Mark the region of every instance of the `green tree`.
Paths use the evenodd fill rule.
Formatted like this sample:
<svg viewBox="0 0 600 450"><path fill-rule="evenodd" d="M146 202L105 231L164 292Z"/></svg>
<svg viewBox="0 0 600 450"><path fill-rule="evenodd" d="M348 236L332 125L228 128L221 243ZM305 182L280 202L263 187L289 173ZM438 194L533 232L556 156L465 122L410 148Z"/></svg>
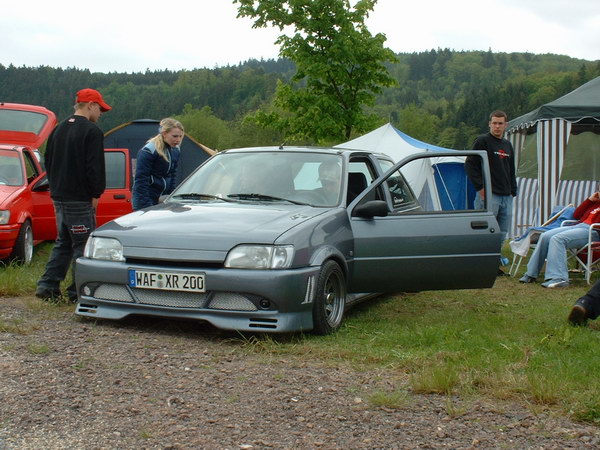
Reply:
<svg viewBox="0 0 600 450"><path fill-rule="evenodd" d="M354 130L358 132L368 131L377 120L376 116L367 112L364 107L373 105L376 95L381 93L383 87L393 85L394 81L383 63L396 60L394 53L383 45L386 39L383 34L371 35L364 22L369 12L373 10L376 0L359 0L352 9L349 0L233 0L239 4L238 17L249 17L255 20L254 27L273 25L290 34L281 34L276 42L280 47L280 55L296 64L296 72L289 83L279 82L273 106L293 114L284 116L274 113L256 116L268 119L262 123L283 131L288 139L309 140L319 143L348 139Z"/></svg>
<svg viewBox="0 0 600 450"><path fill-rule="evenodd" d="M221 150L229 147L229 144L232 138L226 122L215 116L209 106L205 106L200 109L193 109L191 104L186 104L181 114L175 117L184 125L185 132L204 145L215 150Z"/></svg>
<svg viewBox="0 0 600 450"><path fill-rule="evenodd" d="M417 139L427 142L433 142L435 139L438 132L439 123L440 121L438 117L429 113L423 109L418 107L414 104L411 104L401 110L399 116L399 123L398 128L402 131Z"/></svg>

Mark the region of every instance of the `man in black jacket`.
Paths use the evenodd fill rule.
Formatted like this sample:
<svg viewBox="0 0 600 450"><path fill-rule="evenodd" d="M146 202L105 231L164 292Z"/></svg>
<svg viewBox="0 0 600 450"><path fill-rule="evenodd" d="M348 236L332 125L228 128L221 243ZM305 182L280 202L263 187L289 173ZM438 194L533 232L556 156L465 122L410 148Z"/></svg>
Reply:
<svg viewBox="0 0 600 450"><path fill-rule="evenodd" d="M60 284L65 278L71 265L82 255L88 237L95 228L96 222L95 211L100 197L105 189L104 135L96 123L104 112L110 111L111 107L105 103L100 93L93 89L82 89L77 94L74 114L59 124L49 136L45 153L45 165L56 216L58 236L44 272L37 285L36 296L45 300L56 300L61 297ZM67 289L68 299L73 302L77 301L75 279Z"/></svg>
<svg viewBox="0 0 600 450"><path fill-rule="evenodd" d="M491 184L492 190L491 194L485 192L483 175L480 158L468 157L465 164L466 173L476 189L475 209L484 209L486 197L498 222L499 227L505 239L512 220L513 197L517 196L517 188L515 170L514 150L511 143L503 137L508 121L506 113L499 110L490 113L489 132L480 136L474 141L473 150L483 150L487 152L491 175ZM503 271L499 269L499 275L504 275Z"/></svg>

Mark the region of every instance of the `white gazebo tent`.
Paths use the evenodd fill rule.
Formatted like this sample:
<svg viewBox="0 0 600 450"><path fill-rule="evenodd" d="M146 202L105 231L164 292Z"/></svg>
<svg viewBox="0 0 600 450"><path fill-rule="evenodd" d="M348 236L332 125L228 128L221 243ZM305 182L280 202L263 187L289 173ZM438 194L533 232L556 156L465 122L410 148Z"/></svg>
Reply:
<svg viewBox="0 0 600 450"><path fill-rule="evenodd" d="M516 153L518 193L514 206L513 223L510 235L514 236L522 234L528 227L539 225L549 218L554 206L572 203L577 205L597 189L600 176L600 76L569 93L528 113L509 122L507 130L507 137L512 143Z"/></svg>

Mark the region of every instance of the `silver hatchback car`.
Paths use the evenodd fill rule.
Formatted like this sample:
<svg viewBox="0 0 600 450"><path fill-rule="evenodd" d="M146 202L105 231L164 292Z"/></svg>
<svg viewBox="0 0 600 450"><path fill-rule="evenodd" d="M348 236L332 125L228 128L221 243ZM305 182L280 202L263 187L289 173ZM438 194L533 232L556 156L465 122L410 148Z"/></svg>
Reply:
<svg viewBox="0 0 600 450"><path fill-rule="evenodd" d="M492 287L497 274L502 236L492 212L465 207L445 208L435 194L441 190L435 167L440 158L482 157L487 181L490 174L482 152L420 153L396 164L384 154L337 148L270 147L228 150L218 153L198 168L161 204L123 216L96 229L88 241L84 256L77 261L75 274L79 298L76 315L105 319L122 319L131 315L142 315L203 320L223 329L270 332L312 331L323 335L338 330L348 307L377 293L442 289Z"/></svg>

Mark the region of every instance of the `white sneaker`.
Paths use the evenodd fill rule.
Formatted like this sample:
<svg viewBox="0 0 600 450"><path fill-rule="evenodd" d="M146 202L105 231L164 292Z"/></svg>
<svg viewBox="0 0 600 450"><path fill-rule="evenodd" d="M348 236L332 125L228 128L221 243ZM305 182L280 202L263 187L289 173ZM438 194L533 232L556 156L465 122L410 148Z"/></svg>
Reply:
<svg viewBox="0 0 600 450"><path fill-rule="evenodd" d="M545 283L541 285L547 288L561 288L570 286L568 281L561 280L557 280L559 281L552 281Z"/></svg>

